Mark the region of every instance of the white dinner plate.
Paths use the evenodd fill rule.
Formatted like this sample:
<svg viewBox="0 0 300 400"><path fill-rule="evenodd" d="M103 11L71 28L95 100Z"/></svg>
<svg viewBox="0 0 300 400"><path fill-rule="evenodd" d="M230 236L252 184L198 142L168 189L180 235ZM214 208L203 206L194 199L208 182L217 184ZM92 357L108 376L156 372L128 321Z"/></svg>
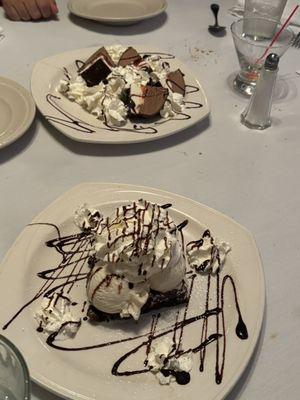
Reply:
<svg viewBox="0 0 300 400"><path fill-rule="evenodd" d="M9 251L1 265L0 286L0 303L0 322L2 328L20 310L19 314L2 333L17 345L27 361L32 378L40 385L68 399L85 400L115 400L121 397L125 400L139 399L143 400L164 399L182 400L187 399L222 400L239 378L250 358L258 338L263 318L265 294L264 278L259 254L253 237L245 228L226 216L201 204L181 196L155 189L140 186L102 183L86 183L73 188L49 206L26 227ZM223 308L219 293L219 306L216 300L217 276L211 276L208 310L220 306L224 313L225 329L218 331L226 335L225 363L222 382L216 385L215 371L217 342L212 342L207 346L203 373L199 371L199 353L194 353L190 384L183 386L173 383L168 386L161 386L151 372L125 376L116 376L111 373L113 365L126 353L138 348L144 341L150 329L152 313L144 314L136 324L133 320L92 325L87 321L83 322L75 338L56 343L62 346L79 350L64 351L51 348L45 342L47 336L37 331L37 323L32 315L39 308L40 298L30 303L45 282L37 273L56 267L71 254L76 254L70 266L75 266L74 274L89 270L84 259L87 249L72 240L66 241L63 237L79 232L73 222L74 210L84 202L101 210L105 215L110 214L117 206L142 198L161 204L172 203L169 213L177 224L188 218L188 223L183 232L186 241L198 239L208 227L213 235L230 243L232 249L219 276L219 286L226 276L230 275L235 285L239 310L248 332L248 338L240 339L236 333L238 315L233 287L230 280L226 277ZM198 318L205 310L205 304L208 275L197 275L186 316L183 306L162 309L157 331L162 332L174 325L177 311L179 312L178 325L183 320L195 321L186 326L182 336L182 350L198 347L203 341L201 335L203 320ZM133 371L144 369L145 347L142 348L120 364L119 371ZM80 281L74 286L70 295L80 309L85 298L85 281ZM216 333L217 316L208 317L208 335ZM219 340L219 366L221 370L224 340L222 335ZM133 338L135 339L105 347L91 348L109 342ZM57 247L46 245L47 240ZM81 350L88 345L90 350Z"/></svg>
<svg viewBox="0 0 300 400"><path fill-rule="evenodd" d="M35 115L35 104L32 97L28 91L20 85L14 81L0 76L0 149L5 147L15 141L27 131L33 120Z"/></svg>
<svg viewBox="0 0 300 400"><path fill-rule="evenodd" d="M166 10L167 6L166 0L91 0L87 1L83 0L68 0L68 8L71 13L80 17L93 20L112 25L128 25L136 23L146 19L154 17L160 14Z"/></svg>
<svg viewBox="0 0 300 400"><path fill-rule="evenodd" d="M31 82L31 90L37 106L46 119L62 133L70 138L80 142L103 143L134 143L154 140L171 135L187 128L206 117L209 113L208 101L200 84L189 71L187 67L172 55L158 50L139 46L133 46L140 54L160 54L170 65L171 70L181 69L185 76L185 81L188 86L185 98L187 109L183 111L187 116L179 116L175 119L165 120L161 118L157 121L136 123L128 121L125 126L112 131L107 128L100 120L86 111L79 105L71 101L57 91L58 83L67 73L72 76L77 73L76 60L84 61L99 48L89 48L72 51L56 55L40 61L34 66Z"/></svg>

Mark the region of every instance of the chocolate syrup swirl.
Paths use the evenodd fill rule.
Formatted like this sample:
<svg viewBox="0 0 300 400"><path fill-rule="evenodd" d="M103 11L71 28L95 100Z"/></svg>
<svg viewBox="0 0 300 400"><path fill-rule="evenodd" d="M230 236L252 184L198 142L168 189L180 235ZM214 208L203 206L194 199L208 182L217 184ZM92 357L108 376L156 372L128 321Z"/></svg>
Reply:
<svg viewBox="0 0 300 400"><path fill-rule="evenodd" d="M184 104L185 102L185 108L188 109L192 109L204 107L203 106L201 103L189 101L185 101Z"/></svg>
<svg viewBox="0 0 300 400"><path fill-rule="evenodd" d="M155 122L155 125L161 125L173 120L174 121L178 121L187 120L191 118L192 117L188 114L181 112L177 112L175 114L178 116L174 117L170 117L167 119L157 122Z"/></svg>
<svg viewBox="0 0 300 400"><path fill-rule="evenodd" d="M75 64L77 69L77 71L79 71L81 67L86 63L81 60L75 60Z"/></svg>
<svg viewBox="0 0 300 400"><path fill-rule="evenodd" d="M57 337L69 323L76 323L71 321L63 324L58 331L49 335L46 340L47 345L60 351L87 351L133 343L132 347L117 359L112 366L111 373L116 376L129 376L151 372L151 368L148 364L148 357L153 343L166 336L172 337L173 346L165 361L165 366L171 357L178 358L185 354L199 354L199 371L204 372L206 355L209 347L211 351L215 351L215 381L218 385L222 382L225 366L227 346L227 337L230 328L226 324L226 319L224 311L226 305L224 294L226 288L232 292L237 320L235 331L236 338L245 341L248 337L248 331L242 315L235 283L231 275L221 276L222 272L220 270L214 275L209 273L201 276L201 280L198 280L199 275L189 269L186 276L188 284L188 301L184 307L177 309L174 321L166 326L161 319L161 313L153 314L149 329L146 333L130 336L125 333L122 339L107 341L81 346L70 345L70 341L64 342L58 341ZM49 298L49 304L57 294L56 302L60 296L70 301L68 296L77 281L86 280L90 270L89 261L93 256L93 232L89 230L64 236L56 225L49 223L37 223L29 226L38 225L52 227L54 238L45 242L46 246L55 250L60 256L60 262L55 266L42 271L36 275L42 280L41 286L35 295L23 306L13 316L2 328L4 330L8 328L24 309L41 297ZM191 373L171 370L166 367L160 371L165 376L174 376L177 383L183 385L188 383L192 377ZM204 311L201 303L198 310L191 306L193 296L198 296L194 289L196 283L201 286L204 281ZM196 325L199 332L199 341L190 347L188 337L185 333L186 328L192 324ZM123 369L123 364L130 365L130 357L141 351L143 362L141 366L135 369ZM136 217L138 210L135 202L132 206L123 206L123 214L127 222ZM134 228L133 237L137 239L142 230L143 219L148 206L146 201L145 206L139 216L142 220ZM147 240L139 241L133 251L141 252L147 251ZM110 230L114 223L118 223L119 211L117 211L115 219L103 229ZM188 219L177 225L177 229L180 233L188 223ZM148 227L149 229L155 227L155 220L154 215ZM85 315L80 322L76 322L77 325L87 323ZM126 235L126 230L120 230L120 239ZM170 227L170 220L168 216L163 223ZM164 204L162 208L170 208L172 204ZM85 313L86 302L84 302L81 311ZM37 328L38 332L42 332L43 328L41 324ZM201 241L193 241L196 246ZM120 240L118 235L114 240ZM203 234L210 235L209 231ZM109 285L109 281L103 283Z"/></svg>
<svg viewBox="0 0 300 400"><path fill-rule="evenodd" d="M189 94L199 92L199 87L197 86L187 84L185 85L186 93L187 94Z"/></svg>
<svg viewBox="0 0 300 400"><path fill-rule="evenodd" d="M46 115L45 114L45 118L50 122L64 126L68 127L73 130L89 134L94 133L98 130L110 131L121 132L119 131L136 132L140 132L146 134L154 134L158 132L156 128L149 126L144 126L140 124L135 124L132 129L123 127L119 128L111 125L104 121L103 123L104 127L92 125L83 121L64 110L58 103L61 97L50 94L47 94L46 99L49 104L65 118Z"/></svg>
<svg viewBox="0 0 300 400"><path fill-rule="evenodd" d="M155 55L159 57L160 58L158 59L165 60L175 59L175 56L171 54L162 52L142 52L140 53L144 58L148 57L146 56Z"/></svg>
<svg viewBox="0 0 300 400"><path fill-rule="evenodd" d="M64 118L45 115L45 118L50 122L68 127L68 128L84 133L94 133L96 130L91 128L97 128L79 119L66 111L56 103L62 98L51 94L46 94L46 100L50 105L52 107L61 114Z"/></svg>

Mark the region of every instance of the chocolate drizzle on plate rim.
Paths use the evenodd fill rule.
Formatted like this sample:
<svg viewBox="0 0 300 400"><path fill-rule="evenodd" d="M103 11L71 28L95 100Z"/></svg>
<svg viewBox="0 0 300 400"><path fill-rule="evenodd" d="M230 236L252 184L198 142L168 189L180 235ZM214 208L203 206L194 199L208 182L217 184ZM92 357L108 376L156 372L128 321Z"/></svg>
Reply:
<svg viewBox="0 0 300 400"><path fill-rule="evenodd" d="M215 358L214 379L216 384L221 384L225 370L227 346L227 335L234 333L237 339L243 341L249 338L246 324L243 318L235 282L232 276L228 274L224 275L219 268L215 274L209 272L201 275L201 281L193 269L188 269L186 276L189 289L187 303L182 307L176 309L176 318L166 326L162 327L160 323L164 311L153 313L149 327L145 334L127 335L124 330L124 337L118 340L106 341L84 346L75 346L69 343L76 339L69 339L67 345L57 341L57 337L67 324L89 324L86 315L87 303L79 304L82 314L81 322L68 321L63 324L59 330L48 335L46 339L47 345L58 350L72 352L98 350L105 347L116 346L126 343L132 343L132 348L114 361L111 370L113 376L130 376L152 372L147 360L152 343L166 336L172 337L172 349L166 360L166 364L170 357L178 358L183 355L191 353L198 356L198 362L193 363L198 365L198 371L203 372L205 367L207 351L215 351ZM68 299L71 292L77 282L86 280L91 267L89 263L93 265L93 234L89 230L65 236L61 234L59 227L51 223L29 224L28 230L31 226L40 225L45 225L53 228L54 238L44 243L47 247L52 248L61 256L61 260L55 267L41 271L36 275L42 280L42 284L36 294L21 307L1 329L13 328L13 322L27 307L42 297L48 298L50 303L55 294ZM226 323L224 290L231 291L233 299L233 309L236 315L236 326L234 332L230 332ZM191 373L163 368L160 372L165 376L173 375L178 384L184 385L190 382L194 377ZM195 294L195 283L205 288L204 303L199 305L200 312L191 307L191 300ZM199 340L196 345L190 346L184 334L187 327L193 325L199 326ZM128 360L138 352L142 352L144 361L140 368L123 370L123 364L128 365ZM176 225L183 237L183 230L189 224L187 219ZM169 209L173 205L169 203L160 206L165 209ZM40 323L36 330L42 334L43 329ZM188 243L201 246L201 240ZM208 229L204 235L210 235ZM208 327L210 323L210 332Z"/></svg>

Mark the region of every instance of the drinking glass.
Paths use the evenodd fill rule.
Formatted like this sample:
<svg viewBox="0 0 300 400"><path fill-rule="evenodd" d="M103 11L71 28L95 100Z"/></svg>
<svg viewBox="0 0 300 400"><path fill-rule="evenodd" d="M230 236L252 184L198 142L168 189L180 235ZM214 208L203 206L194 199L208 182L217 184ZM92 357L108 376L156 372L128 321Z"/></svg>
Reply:
<svg viewBox="0 0 300 400"><path fill-rule="evenodd" d="M242 18L232 23L231 27L231 31L240 66L240 70L235 79L234 80L234 88L238 91L246 96L251 96L258 80L259 74L264 62L264 59L260 60L259 59L264 53L272 39L264 34L266 27L270 29L272 28L275 34L281 28L281 24L273 19L259 17L247 18L249 19ZM276 53L280 58L294 41L294 32L289 28L285 28L281 33L278 38L264 58L270 53ZM246 23L252 27L251 33L244 33L244 23Z"/></svg>
<svg viewBox="0 0 300 400"><path fill-rule="evenodd" d="M0 335L0 400L30 400L30 379L28 369L22 356L18 349L7 339L4 336Z"/></svg>
<svg viewBox="0 0 300 400"><path fill-rule="evenodd" d="M249 18L258 17L272 19L279 23L281 19L287 0L245 0L244 17L245 18L243 28L243 32L247 34L252 34L254 29ZM276 26L270 24L262 25L261 28L265 37L269 37L270 38L274 36Z"/></svg>
<svg viewBox="0 0 300 400"><path fill-rule="evenodd" d="M244 15L245 18L250 18L255 16L260 17L269 18L277 20L278 23L282 16L285 7L288 0L245 0Z"/></svg>

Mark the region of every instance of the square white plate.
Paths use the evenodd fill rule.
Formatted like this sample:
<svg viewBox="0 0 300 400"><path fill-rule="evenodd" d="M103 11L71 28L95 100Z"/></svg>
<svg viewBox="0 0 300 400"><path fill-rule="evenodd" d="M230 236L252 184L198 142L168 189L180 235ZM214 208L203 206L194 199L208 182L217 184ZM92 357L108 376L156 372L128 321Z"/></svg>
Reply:
<svg viewBox="0 0 300 400"><path fill-rule="evenodd" d="M1 266L0 293L0 302L6 306L0 308L0 323L2 328L20 309L19 314L2 333L16 344L26 358L32 378L40 385L68 399L85 400L103 399L112 400L120 398L130 400L134 397L143 400L172 398L180 400L198 398L200 392L202 400L221 400L233 386L248 363L258 338L263 318L265 295L264 278L259 254L252 235L244 228L226 216L201 204L181 196L155 189L140 186L102 183L86 183L73 188L57 200L32 221L32 225L27 226L10 249ZM56 344L73 349L71 352L50 348L46 343L47 336L37 331L37 323L32 316L40 303L41 298L31 301L47 281L38 276L38 272L57 267L66 254L65 250L76 252L77 246L73 241L59 252L53 247L46 246L45 242L80 232L73 224L73 214L77 206L85 202L97 207L106 215L113 211L115 207L140 198L159 204L173 203L168 212L177 224L188 218L188 223L183 232L186 241L198 239L208 227L213 236L229 242L232 249L219 276L219 290L224 281L224 296L217 296L218 277L211 276L208 310L221 307L223 313L208 318L208 336L216 333L218 323L221 337L207 346L203 373L199 372L200 354L195 352L190 384L183 386L174 383L169 386L161 386L151 372L126 376L116 376L111 373L113 366L127 352L138 349L119 366L119 372L144 369L145 347L144 342L150 330L152 313L144 314L136 324L133 320L92 325L87 321L83 322L76 337ZM197 275L186 315L184 306L168 308L160 311L161 315L156 332L166 332L174 326L177 309L179 313L178 325L192 318L183 331L182 342L183 350L194 348L204 341L202 332L204 321L200 316L206 311L208 275ZM72 301L76 301L80 308L85 298L85 282L81 281L74 286L70 294ZM249 338L242 340L235 334L240 312L247 328ZM80 264L72 263L83 272L89 270L86 261L82 262L87 251L80 247L83 252L79 254ZM219 372L224 367L222 381L216 385L215 369L217 353ZM124 342L107 346L103 344L120 340ZM221 314L225 317L223 330ZM238 300L239 312L235 305Z"/></svg>
<svg viewBox="0 0 300 400"><path fill-rule="evenodd" d="M185 99L186 105L186 110L175 118L166 120L161 117L151 122L147 120L139 120L139 122L130 121L123 127L112 129L107 128L100 120L86 111L79 105L69 100L56 90L59 81L67 75L76 76L78 68L78 61L84 61L99 48L92 48L82 49L59 54L40 61L34 67L31 80L31 88L34 99L38 108L47 120L61 132L70 138L80 142L103 143L135 143L156 140L174 134L187 128L207 117L209 113L208 101L200 84L187 67L172 55L153 49L140 46L133 46L140 54L159 54L163 60L169 63L171 70L180 69L185 75L185 81L187 86Z"/></svg>

